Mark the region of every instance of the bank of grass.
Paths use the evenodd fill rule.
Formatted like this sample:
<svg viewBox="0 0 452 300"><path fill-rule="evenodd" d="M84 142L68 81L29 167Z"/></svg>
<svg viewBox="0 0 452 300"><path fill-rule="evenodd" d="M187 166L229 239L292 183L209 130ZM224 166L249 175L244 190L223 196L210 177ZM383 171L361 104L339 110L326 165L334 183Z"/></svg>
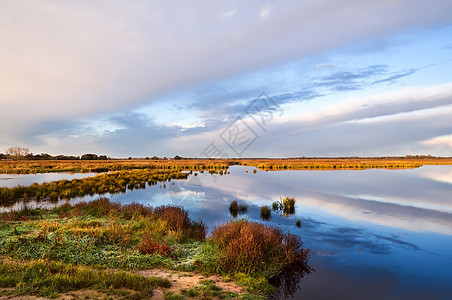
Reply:
<svg viewBox="0 0 452 300"><path fill-rule="evenodd" d="M33 295L45 297L55 297L63 293L77 290L86 289L95 290L106 294L115 295L120 294L124 295L122 290L127 288L128 292L124 298L136 299L151 298L154 288L158 287L169 288L171 284L170 280L154 277L145 277L128 272L122 271L112 273L80 266L58 262L45 260L32 260L25 262L0 262L0 288L14 288L13 295Z"/></svg>
<svg viewBox="0 0 452 300"><path fill-rule="evenodd" d="M126 192L126 190L143 189L148 185L151 186L161 182L169 181L173 179L186 179L189 174L176 170L177 171L146 170L138 170L118 171L80 179L52 181L39 184L35 183L28 186L20 186L9 188L4 187L0 189L0 202L9 202L20 199L28 200L29 199L40 200L44 199L54 201L61 199L71 199L77 197L82 197L88 195L102 195L108 193L113 194Z"/></svg>
<svg viewBox="0 0 452 300"><path fill-rule="evenodd" d="M179 160L150 160L144 159L122 160L113 159L109 160L97 160L91 161L79 160L63 161L55 160L35 161L31 160L9 161L0 161L0 174L24 174L47 173L69 172L78 173L89 173L134 170L213 170L225 170L231 165L238 164L233 160L219 160L201 159Z"/></svg>
<svg viewBox="0 0 452 300"><path fill-rule="evenodd" d="M141 189L145 189L147 185L150 186L155 185L159 182L166 182L175 179L186 179L191 173L176 170L139 169L141 170L133 170L117 171L96 175L96 176L79 179L51 181L40 184L35 183L28 186L19 186L10 188L6 187L0 187L0 204L11 203L18 200L44 200L57 201L63 199L71 199L77 197L82 197L88 195L98 195L124 193L128 190ZM213 173L224 174L223 170L210 170L209 172Z"/></svg>
<svg viewBox="0 0 452 300"><path fill-rule="evenodd" d="M85 288L103 290L114 277L110 277L108 270L117 270L121 276L132 276L133 282L141 280L130 272L155 268L161 268L189 272L197 272L227 276L242 286L250 293L249 297L270 295L276 291L269 283L269 279L297 260L306 260L309 253L301 247L301 241L294 243L297 238L283 233L275 228L244 220L239 220L214 228L211 237L206 238L206 226L200 221L191 220L184 209L170 206L150 207L137 204L122 205L110 202L106 197L87 203L83 202L73 205L66 204L50 210L33 210L26 208L20 211L0 214L0 254L3 258L0 287L13 287L16 295L26 294L52 296L63 292ZM210 283L191 291L185 291L185 296L198 294L208 298L213 297L219 293L227 298L232 296L216 290ZM91 272L85 281L80 281L79 275ZM6 260L21 261L18 265L5 263ZM43 288L45 282L50 283L51 289ZM60 288L59 280L63 280L64 286ZM129 285L120 288L131 289ZM145 291L149 296L152 291ZM164 282L156 283L161 286Z"/></svg>
<svg viewBox="0 0 452 300"><path fill-rule="evenodd" d="M386 168L392 169L407 168L416 168L426 165L452 165L452 158L425 156L409 156L405 157L347 157L325 158L304 158L272 159L202 159L160 160L135 159L131 160L121 160L113 159L109 160L87 161L78 160L66 161L53 160L45 161L0 161L0 174L28 174L58 172L74 172L78 173L119 171L130 170L194 170L223 171L232 165L252 166L262 170L320 170L353 169Z"/></svg>
<svg viewBox="0 0 452 300"><path fill-rule="evenodd" d="M427 165L452 165L452 158L420 156L419 157L413 156L415 157L366 157L368 158L352 157L322 158L308 158L286 159L244 159L240 160L240 165L247 166L252 166L264 171L291 170L347 170L380 169L395 169L418 168Z"/></svg>

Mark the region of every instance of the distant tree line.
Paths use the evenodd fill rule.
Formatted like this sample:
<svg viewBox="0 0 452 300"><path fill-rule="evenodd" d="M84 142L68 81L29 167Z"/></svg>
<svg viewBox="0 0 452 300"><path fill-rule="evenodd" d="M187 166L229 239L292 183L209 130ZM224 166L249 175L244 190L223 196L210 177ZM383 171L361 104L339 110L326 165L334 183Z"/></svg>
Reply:
<svg viewBox="0 0 452 300"><path fill-rule="evenodd" d="M53 156L49 154L45 153L37 154L30 153L28 148L16 147L11 147L6 149L5 153L0 153L0 160L10 159L11 160L105 160L110 159L105 155L89 154L85 154L81 156L75 156L59 155Z"/></svg>

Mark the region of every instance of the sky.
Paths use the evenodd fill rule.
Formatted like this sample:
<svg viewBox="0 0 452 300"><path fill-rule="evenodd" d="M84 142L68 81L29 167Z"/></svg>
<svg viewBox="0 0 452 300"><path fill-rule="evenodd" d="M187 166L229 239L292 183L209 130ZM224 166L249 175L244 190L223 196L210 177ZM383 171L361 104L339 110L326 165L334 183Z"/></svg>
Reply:
<svg viewBox="0 0 452 300"><path fill-rule="evenodd" d="M175 156L196 157L398 156L424 154L452 157L452 2L448 0L359 0L205 1L99 0L95 1L45 0L0 0L0 152L11 146L27 147L33 153L77 155L94 153L117 157Z"/></svg>

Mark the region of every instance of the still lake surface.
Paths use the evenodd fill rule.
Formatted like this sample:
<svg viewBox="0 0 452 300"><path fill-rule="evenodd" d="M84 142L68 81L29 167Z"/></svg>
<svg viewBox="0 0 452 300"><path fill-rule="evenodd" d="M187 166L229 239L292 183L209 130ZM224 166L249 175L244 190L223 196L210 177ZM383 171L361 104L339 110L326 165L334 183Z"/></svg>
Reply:
<svg viewBox="0 0 452 300"><path fill-rule="evenodd" d="M416 169L390 170L380 169L360 170L312 171L274 171L253 173L254 167L231 166L229 170L230 174L221 176L197 173L186 180L175 180L138 190L128 191L124 194L106 195L113 201L128 203L136 202L151 205L179 205L187 209L193 219L200 218L211 228L232 218L228 209L231 201L236 200L249 206L246 214L238 216L272 225L301 236L305 246L314 252L309 264L316 270L300 280L298 290L286 299L452 299L452 166L427 166ZM284 196L296 197L296 214L287 218L274 211L270 220L265 222L260 219L260 207L266 205L271 206L273 202ZM60 179L70 179L67 174L52 174ZM19 181L34 175L16 175ZM96 198L88 196L74 201L89 200ZM301 227L294 226L297 220L301 220ZM14 179L8 179L8 185L15 184ZM88 174L76 174L83 178Z"/></svg>

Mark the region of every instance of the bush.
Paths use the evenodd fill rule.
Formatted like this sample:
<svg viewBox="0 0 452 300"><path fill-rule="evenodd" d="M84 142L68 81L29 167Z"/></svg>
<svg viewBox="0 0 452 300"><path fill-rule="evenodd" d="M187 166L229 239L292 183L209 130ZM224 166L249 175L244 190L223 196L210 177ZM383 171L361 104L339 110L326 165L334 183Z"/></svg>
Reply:
<svg viewBox="0 0 452 300"><path fill-rule="evenodd" d="M167 221L168 229L180 234L184 237L193 239L201 241L205 241L207 227L202 221L198 222L195 222L190 219L187 211L182 208L178 207L170 206L161 206L154 209L154 213L153 217L157 219L161 219Z"/></svg>
<svg viewBox="0 0 452 300"><path fill-rule="evenodd" d="M170 256L172 252L171 248L165 243L167 242L162 242L160 243L151 239L148 234L144 236L142 241L138 247L140 253L145 254L153 255L155 254L159 254L163 256Z"/></svg>
<svg viewBox="0 0 452 300"><path fill-rule="evenodd" d="M238 220L240 221L229 222L214 228L212 234L212 240L219 250L221 258L220 261L223 269L226 273L235 272L241 272L247 274L252 274L259 273L265 276L270 276L280 272L289 265L307 260L309 253L309 249L303 249L300 237L290 234L284 234L278 228L254 222L250 222L246 220Z"/></svg>

